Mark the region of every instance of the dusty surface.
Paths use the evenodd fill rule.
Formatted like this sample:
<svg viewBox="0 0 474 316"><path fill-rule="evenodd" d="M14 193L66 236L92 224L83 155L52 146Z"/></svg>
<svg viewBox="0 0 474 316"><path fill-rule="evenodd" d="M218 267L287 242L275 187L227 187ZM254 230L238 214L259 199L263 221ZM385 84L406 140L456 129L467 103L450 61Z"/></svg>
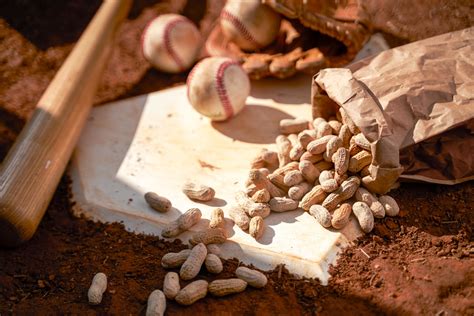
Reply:
<svg viewBox="0 0 474 316"><path fill-rule="evenodd" d="M402 208L400 217L377 221L375 230L346 251L332 270L333 276L328 287L320 286L316 280L297 280L281 269L271 272L269 285L263 290L248 289L242 294L221 298L207 297L191 307L181 307L171 301L168 305L168 314L242 314L246 315L285 314L350 314L354 315L395 314L474 315L474 247L473 238L474 216L474 187L472 182L450 187L431 185L405 184L393 194ZM118 225L97 224L71 217L67 180L64 178L36 234L30 242L16 250L0 249L0 314L60 314L144 314L148 294L154 289L161 288L165 271L160 266L160 258L164 253L185 247L155 238L127 233ZM51 1L17 1L15 5L0 3L0 155L2 159L32 112L36 103L98 6L100 1L78 2L66 1L61 4ZM97 104L152 91L186 81L186 74L171 76L152 70L142 57L138 48L141 32L148 21L157 14L169 10L168 6L151 1L136 1L129 18L120 30L119 37L96 99ZM93 275L100 270L109 276L109 285L102 304L94 307L88 305L86 294ZM202 5L186 8L185 13L197 22L202 15ZM225 262L225 271L219 278L231 276L239 262L235 260ZM209 280L215 278L203 271L202 277Z"/></svg>

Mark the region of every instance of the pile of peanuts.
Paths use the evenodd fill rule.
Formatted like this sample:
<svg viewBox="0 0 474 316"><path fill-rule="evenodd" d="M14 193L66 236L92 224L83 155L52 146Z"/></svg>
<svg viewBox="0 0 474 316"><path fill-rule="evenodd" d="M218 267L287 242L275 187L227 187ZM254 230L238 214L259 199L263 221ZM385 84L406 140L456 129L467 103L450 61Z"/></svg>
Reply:
<svg viewBox="0 0 474 316"><path fill-rule="evenodd" d="M168 272L165 276L162 290L157 289L151 292L148 298L146 316L161 316L165 314L167 300L175 300L178 304L185 305L190 305L203 298L209 293L214 296L220 297L244 291L248 285L257 288L262 288L266 286L268 280L264 274L258 271L244 267L238 267L235 272L236 278L220 279L209 282L205 280L194 280L181 289L180 279L184 281L190 281L196 278L204 265L207 271L213 274L220 274L223 270L223 265L220 256L220 249L214 244L205 245L202 243L198 243L190 249L186 249L176 253L168 253L163 256L161 260L162 267L166 269L180 269L179 274L176 272ZM90 304L96 305L101 303L103 294L107 287L107 278L104 273L99 273L94 276L88 292L88 298Z"/></svg>
<svg viewBox="0 0 474 316"><path fill-rule="evenodd" d="M238 192L235 198L239 208L229 214L244 231L250 218L258 218L259 224L263 227L263 219L272 212L284 212L301 208L313 216L323 227L341 229L348 224L351 213L355 215L362 230L367 233L374 228L374 218L399 215L399 208L395 200L387 195L377 196L361 186L361 178L369 174L369 166L372 160L372 156L370 143L345 112L341 107L336 116L329 119L317 118L312 122L301 118L280 120L280 134L276 139L277 152L263 149L251 163L251 168L246 185L246 191Z"/></svg>
<svg viewBox="0 0 474 316"><path fill-rule="evenodd" d="M169 253L163 256L161 262L162 267L167 269L180 268L179 273L173 272L168 272L165 276L163 284L163 291L156 290L151 293L148 302L147 311L146 315L163 315L166 305L166 299L173 300L182 305L190 305L203 298L209 293L214 296L220 297L232 294L243 292L247 287L247 285L257 288L263 288L267 283L267 279L265 275L259 271L243 267L238 267L235 272L236 278L220 279L209 282L205 280L197 280L193 281L184 287L180 288L180 279L184 281L191 281L197 277L203 264L207 271L213 274L218 274L222 272L223 266L221 259L219 258L220 252L219 248L215 245L206 245L199 243L191 249L186 249L176 253Z"/></svg>

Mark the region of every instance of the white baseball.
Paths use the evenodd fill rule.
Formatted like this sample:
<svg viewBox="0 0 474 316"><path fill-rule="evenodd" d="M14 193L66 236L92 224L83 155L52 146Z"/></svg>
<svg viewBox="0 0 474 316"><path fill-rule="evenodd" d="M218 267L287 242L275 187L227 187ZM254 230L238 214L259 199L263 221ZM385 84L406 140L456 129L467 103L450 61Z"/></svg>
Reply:
<svg viewBox="0 0 474 316"><path fill-rule="evenodd" d="M176 14L165 14L159 16L150 22L143 32L142 39L142 48L144 57L157 69L165 72L174 73L182 72L190 68L196 60L202 43L201 35L198 29L190 20L183 16Z"/></svg>
<svg viewBox="0 0 474 316"><path fill-rule="evenodd" d="M229 58L221 57L210 57L201 61L193 68L188 77L187 82L187 90L189 102L198 112L214 121L223 121L235 115L243 109L246 99L250 92L250 81L246 73L239 63Z"/></svg>
<svg viewBox="0 0 474 316"><path fill-rule="evenodd" d="M222 31L227 38L232 41L244 50L252 51L266 46L276 39L279 31L281 20L281 16L259 0L228 0L220 16L220 23Z"/></svg>

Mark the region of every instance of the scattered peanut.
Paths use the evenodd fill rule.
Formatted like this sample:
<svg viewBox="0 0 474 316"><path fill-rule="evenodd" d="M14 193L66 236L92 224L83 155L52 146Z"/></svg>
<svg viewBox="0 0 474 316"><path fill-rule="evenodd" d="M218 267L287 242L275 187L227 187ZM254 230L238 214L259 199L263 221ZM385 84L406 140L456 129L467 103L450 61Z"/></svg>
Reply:
<svg viewBox="0 0 474 316"><path fill-rule="evenodd" d="M259 271L251 269L244 267L238 267L235 272L236 276L240 279L244 280L246 282L251 286L257 288L264 288L267 283L267 278L264 274Z"/></svg>
<svg viewBox="0 0 474 316"><path fill-rule="evenodd" d="M323 122L319 124L317 130L317 138L320 138L325 136L333 134L332 133L332 129L330 125L326 122Z"/></svg>
<svg viewBox="0 0 474 316"><path fill-rule="evenodd" d="M314 187L305 195L300 203L300 207L307 211L309 210L311 206L315 204L320 203L326 198L327 194L322 188L321 185L318 185Z"/></svg>
<svg viewBox="0 0 474 316"><path fill-rule="evenodd" d="M337 138L337 136L331 135L327 135L310 142L307 146L307 151L313 155L320 154L324 153L326 149L327 144L331 139L336 138Z"/></svg>
<svg viewBox="0 0 474 316"><path fill-rule="evenodd" d="M293 186L302 182L303 182L303 176L300 170L295 170L288 173L284 176L284 184L289 187Z"/></svg>
<svg viewBox="0 0 474 316"><path fill-rule="evenodd" d="M282 167L280 167L273 172L273 174L278 175L285 175L289 172L294 170L298 170L299 164L298 162L294 161L293 161Z"/></svg>
<svg viewBox="0 0 474 316"><path fill-rule="evenodd" d="M331 226L331 222L332 218L331 215L328 210L324 207L318 204L317 204L310 206L309 212L323 227L327 228Z"/></svg>
<svg viewBox="0 0 474 316"><path fill-rule="evenodd" d="M295 161L299 160L305 151L305 148L303 147L298 143L294 145L290 151L289 156L291 160Z"/></svg>
<svg viewBox="0 0 474 316"><path fill-rule="evenodd" d="M208 282L204 280L198 280L189 284L185 287L179 291L175 298L176 302L182 305L190 305L194 303L198 300L203 298L207 295L208 287Z"/></svg>
<svg viewBox="0 0 474 316"><path fill-rule="evenodd" d="M183 186L182 190L185 195L189 198L193 200L202 201L209 201L213 199L215 195L215 192L213 188L204 185L191 182L186 182Z"/></svg>
<svg viewBox="0 0 474 316"><path fill-rule="evenodd" d="M153 209L159 212L163 213L167 212L171 209L172 205L171 201L164 197L162 197L157 194L153 192L147 192L144 196L145 199L149 206Z"/></svg>
<svg viewBox="0 0 474 316"><path fill-rule="evenodd" d="M177 268L181 266L186 260L189 256L191 252L191 250L189 249L185 249L177 253L175 253L171 252L166 254L162 257L161 262L162 267L167 268Z"/></svg>
<svg viewBox="0 0 474 316"><path fill-rule="evenodd" d="M288 197L293 200L297 201L301 200L304 195L310 191L313 186L307 182L303 182L301 183L296 185L292 187L288 190Z"/></svg>
<svg viewBox="0 0 474 316"><path fill-rule="evenodd" d="M368 233L373 230L374 224L374 217L372 213L372 212L367 204L363 202L355 202L353 206L352 205L353 212L357 219L361 228L364 232Z"/></svg>
<svg viewBox="0 0 474 316"><path fill-rule="evenodd" d="M163 292L167 299L173 300L176 296L180 290L179 275L175 272L168 272L165 276L163 284Z"/></svg>
<svg viewBox="0 0 474 316"><path fill-rule="evenodd" d="M254 185L253 183L248 186L246 186L245 193L248 195L246 196L250 196L250 197L254 195L258 190L258 189L255 184Z"/></svg>
<svg viewBox="0 0 474 316"><path fill-rule="evenodd" d="M320 183L320 184L322 188L325 192L330 193L338 189L339 186L336 180L334 179L329 179L327 180Z"/></svg>
<svg viewBox="0 0 474 316"><path fill-rule="evenodd" d="M187 230L193 226L200 220L202 215L201 211L197 208L191 208L175 220L166 225L162 231L161 235L166 238L170 238L178 235Z"/></svg>
<svg viewBox="0 0 474 316"><path fill-rule="evenodd" d="M219 257L221 256L221 250L217 244L210 244L206 245L206 246L208 254L213 254Z"/></svg>
<svg viewBox="0 0 474 316"><path fill-rule="evenodd" d="M332 160L334 164L335 172L340 175L342 175L346 173L348 169L349 165L349 160L350 158L349 153L347 149L343 147L340 147L332 157Z"/></svg>
<svg viewBox="0 0 474 316"><path fill-rule="evenodd" d="M269 202L270 209L275 212L284 212L294 210L298 207L298 202L286 197L275 197L277 198L272 198Z"/></svg>
<svg viewBox="0 0 474 316"><path fill-rule="evenodd" d="M334 228L337 229L341 229L345 227L348 224L350 215L352 211L352 207L351 204L347 203L342 203L339 208L336 209L332 215L331 223Z"/></svg>
<svg viewBox="0 0 474 316"><path fill-rule="evenodd" d="M322 160L323 159L323 155L322 154L318 154L314 155L307 151L300 157L300 162L304 161L308 161L312 163L316 163Z"/></svg>
<svg viewBox="0 0 474 316"><path fill-rule="evenodd" d="M224 213L222 209L220 208L216 208L211 211L209 227L212 228L224 228L225 224L224 217Z"/></svg>
<svg viewBox="0 0 474 316"><path fill-rule="evenodd" d="M325 161L320 161L314 165L318 170L320 172L326 170L328 170L332 169L333 165L331 162Z"/></svg>
<svg viewBox="0 0 474 316"><path fill-rule="evenodd" d="M330 139L326 145L326 155L328 158L327 162L328 161L332 162L332 157L337 150L342 147L342 141L341 139L337 137L334 137Z"/></svg>
<svg viewBox="0 0 474 316"><path fill-rule="evenodd" d="M105 274L101 272L99 272L94 276L90 287L88 291L88 298L89 304L96 305L100 304L102 300L103 294L105 291L107 287L107 278Z"/></svg>
<svg viewBox="0 0 474 316"><path fill-rule="evenodd" d="M147 303L146 316L163 316L165 312L166 308L166 298L162 291L159 290L155 290L149 295Z"/></svg>
<svg viewBox="0 0 474 316"><path fill-rule="evenodd" d="M259 190L253 194L252 199L255 203L268 203L271 197L269 192L265 189L261 189Z"/></svg>
<svg viewBox="0 0 474 316"><path fill-rule="evenodd" d="M247 196L245 192L241 191L238 191L235 196L235 200L238 206L242 208L250 217L258 216L267 217L270 213L270 207L265 203L257 203L255 202Z"/></svg>
<svg viewBox="0 0 474 316"><path fill-rule="evenodd" d="M350 139L352 138L352 134L348 126L344 124L343 124L340 129L338 136L341 140L342 142L342 146L347 149L349 148L350 144Z"/></svg>
<svg viewBox="0 0 474 316"><path fill-rule="evenodd" d="M328 180L332 180L334 177L334 172L329 170L325 170L321 172L319 176L319 183L320 183L324 182Z"/></svg>
<svg viewBox="0 0 474 316"><path fill-rule="evenodd" d="M381 202L377 200L371 204L370 207L371 210L375 218L384 218L385 216L385 209Z"/></svg>
<svg viewBox="0 0 474 316"><path fill-rule="evenodd" d="M195 232L191 237L189 241L191 245L196 245L202 243L205 245L210 244L217 244L224 243L227 239L227 237L224 230L219 228L208 228L208 229L201 231Z"/></svg>
<svg viewBox="0 0 474 316"><path fill-rule="evenodd" d="M370 164L372 160L372 155L367 151L363 150L350 158L348 170L354 173L358 172L364 167Z"/></svg>
<svg viewBox="0 0 474 316"><path fill-rule="evenodd" d="M282 167L289 163L291 160L289 156L292 146L290 141L286 136L280 135L276 138L276 140L277 150L279 162L279 167Z"/></svg>
<svg viewBox="0 0 474 316"><path fill-rule="evenodd" d="M342 123L336 120L332 120L328 121L328 123L331 127L333 135L338 135L342 126Z"/></svg>
<svg viewBox="0 0 474 316"><path fill-rule="evenodd" d="M334 210L337 206L337 205L346 200L352 197L360 184L360 179L355 176L353 176L344 181L339 188L335 191L329 194L324 200L322 204L324 207L330 211Z"/></svg>
<svg viewBox="0 0 474 316"><path fill-rule="evenodd" d="M280 133L283 134L289 134L298 133L308 128L309 123L306 119L300 118L296 118L294 119L284 119L280 121Z"/></svg>
<svg viewBox="0 0 474 316"><path fill-rule="evenodd" d="M223 269L223 265L221 259L217 256L214 254L207 254L205 261L205 265L208 272L212 273L217 274L221 273Z"/></svg>
<svg viewBox="0 0 474 316"><path fill-rule="evenodd" d="M257 240L263 235L265 227L264 226L264 222L263 218L259 216L255 216L250 220L249 229L249 234Z"/></svg>
<svg viewBox="0 0 474 316"><path fill-rule="evenodd" d="M272 173L272 174L269 175L268 178L271 182L273 184L277 187L284 192L286 192L290 189L289 188L284 182L284 176L285 175Z"/></svg>
<svg viewBox="0 0 474 316"><path fill-rule="evenodd" d="M361 202L365 202L370 208L373 213L374 217L378 218L382 218L385 217L385 210L381 202L370 192L364 188L360 187L356 190L355 196L356 200Z"/></svg>
<svg viewBox="0 0 474 316"><path fill-rule="evenodd" d="M247 286L247 282L241 279L237 278L230 279L225 279L217 280L213 281L209 284L208 289L211 294L215 296L224 296L232 294L237 293L243 292Z"/></svg>
<svg viewBox="0 0 474 316"><path fill-rule="evenodd" d="M244 231L247 231L249 228L250 218L242 208L233 206L229 210L229 216L234 222L238 227Z"/></svg>
<svg viewBox="0 0 474 316"><path fill-rule="evenodd" d="M318 117L313 120L313 126L314 130L317 130L319 125L322 123L327 122L324 118L320 117Z"/></svg>
<svg viewBox="0 0 474 316"><path fill-rule="evenodd" d="M206 246L202 243L200 243L193 247L188 257L181 267L180 271L180 275L181 279L186 280L190 280L196 277L200 271L201 267L205 260L207 255L207 250Z"/></svg>
<svg viewBox="0 0 474 316"><path fill-rule="evenodd" d="M359 133L353 136L354 142L355 144L365 150L369 151L371 150L371 146L370 143L364 135L365 134Z"/></svg>
<svg viewBox="0 0 474 316"><path fill-rule="evenodd" d="M315 130L305 130L298 134L298 141L301 147L302 147L305 149L306 149L308 144L312 141L316 139L316 133L313 131Z"/></svg>
<svg viewBox="0 0 474 316"><path fill-rule="evenodd" d="M274 169L278 167L279 163L278 156L277 152L266 150L262 155L262 157L266 164L266 167L269 169Z"/></svg>
<svg viewBox="0 0 474 316"><path fill-rule="evenodd" d="M387 195L383 195L379 197L379 201L381 202L385 209L387 217L388 216L397 216L399 213L399 207L396 201L391 197Z"/></svg>
<svg viewBox="0 0 474 316"><path fill-rule="evenodd" d="M300 161L299 165L299 169L304 179L308 182L312 184L313 184L320 174L319 170L309 161Z"/></svg>
<svg viewBox="0 0 474 316"><path fill-rule="evenodd" d="M285 192L280 189L273 184L267 177L262 174L261 174L259 170L251 170L249 174L249 177L254 184L256 185L257 189L261 189L265 188L270 194L272 197L279 196L284 196Z"/></svg>
<svg viewBox="0 0 474 316"><path fill-rule="evenodd" d="M349 146L349 154L351 157L354 156L362 151L363 151L363 149L355 144L356 143L351 143ZM351 142L352 140L354 138L351 138Z"/></svg>

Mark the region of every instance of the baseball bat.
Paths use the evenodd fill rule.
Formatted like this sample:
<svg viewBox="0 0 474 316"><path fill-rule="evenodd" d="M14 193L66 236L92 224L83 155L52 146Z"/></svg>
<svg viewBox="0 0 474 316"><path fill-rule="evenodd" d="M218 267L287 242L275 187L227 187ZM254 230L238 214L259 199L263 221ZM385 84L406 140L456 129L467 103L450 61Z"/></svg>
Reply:
<svg viewBox="0 0 474 316"><path fill-rule="evenodd" d="M14 247L30 239L35 232L44 214L65 169L90 111L95 93L108 56L111 50L114 35L122 20L126 17L131 6L131 0L104 0L102 4L71 52L41 97L32 116L22 130L0 168L0 246Z"/></svg>

